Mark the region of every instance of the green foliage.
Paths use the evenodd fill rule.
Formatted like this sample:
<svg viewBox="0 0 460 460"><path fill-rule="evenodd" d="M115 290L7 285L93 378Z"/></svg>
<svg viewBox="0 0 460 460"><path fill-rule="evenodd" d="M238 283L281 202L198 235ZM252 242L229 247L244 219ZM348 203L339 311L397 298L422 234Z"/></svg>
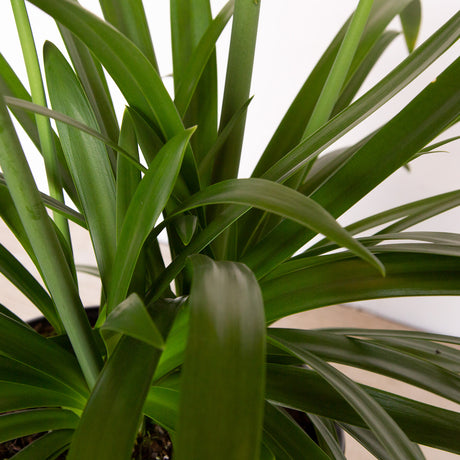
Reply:
<svg viewBox="0 0 460 460"><path fill-rule="evenodd" d="M136 438L149 418L170 432L177 459L203 460L226 459L343 458L335 430L338 424L378 458L423 458L418 443L458 453L460 414L355 383L329 363L337 363L382 374L460 403L460 356L457 338L427 333L354 329L290 330L266 327L285 316L343 302L375 298L423 295L460 295L460 234L414 230L410 228L460 204L458 189L371 215L343 229L335 220L402 166L454 139L439 141L436 137L460 120L460 58L455 61L383 126L347 148L320 154L399 92L460 38L460 12L415 49L422 14L419 0L361 0L302 86L248 179L237 178L245 132L261 2L252 0L230 0L213 18L209 0L170 0L174 97L169 94L161 75L142 0L100 0L104 19L93 15L74 0L28 0L56 20L71 62L49 41L44 46L44 71L40 67L23 0L12 0L28 72L30 92L0 54L0 215L35 264L42 280L38 280L0 243L0 272L37 306L59 336L45 339L16 316L16 305L0 305L0 442L39 432L48 432L16 455L15 459L49 459L68 451L68 459L130 460ZM77 267L101 278L103 287L98 320L91 328L81 302L67 221L72 220L90 234L98 267ZM355 99L362 84L397 33L386 28L399 15L410 55L365 94ZM38 190L8 109L41 153L47 166L50 196ZM216 41L231 22L231 34L221 108L217 84ZM128 102L119 124L103 70L109 74ZM318 437L315 442L286 408L300 410L311 422ZM172 262L162 259L159 234L166 230ZM302 250L319 233L324 239ZM47 87L51 106L47 108L43 87ZM52 129L49 119L56 120L57 132Z"/></svg>

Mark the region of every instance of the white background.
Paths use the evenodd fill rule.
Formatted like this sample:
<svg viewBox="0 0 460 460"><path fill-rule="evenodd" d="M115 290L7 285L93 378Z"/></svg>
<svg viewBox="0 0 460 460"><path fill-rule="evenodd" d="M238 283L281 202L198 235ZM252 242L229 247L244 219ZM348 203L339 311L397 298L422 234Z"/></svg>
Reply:
<svg viewBox="0 0 460 460"><path fill-rule="evenodd" d="M356 5L356 0L262 0L253 82L251 93L255 95L248 112L247 132L244 144L241 176L248 176L283 115L305 79L337 31ZM460 180L460 145L458 141L445 147L450 153L428 156L413 163L411 173L401 170L364 199L340 220L346 224L370 214L413 200L459 188ZM443 297L432 298L393 299L360 303L366 309L413 326L438 332L460 335L460 299ZM460 47L458 42L433 66L361 126L336 143L334 147L347 145L379 126L397 112L419 91L435 78L437 74L459 55ZM169 19L168 1L164 0L146 0L144 4L151 27L156 52L162 76L170 74L172 69L168 23ZM27 81L9 2L3 1L0 8L1 52L23 80ZM423 0L423 19L419 43L423 41L459 9L459 0ZM406 56L404 38L398 37L386 52L374 71L366 81L362 92L368 89ZM45 39L52 41L64 49L54 23L34 7L28 5L30 15L39 51ZM452 211L419 228L460 232L460 212ZM29 142L25 141L24 145L29 157L33 158L40 189L46 190L39 157ZM229 36L229 27L219 41L219 55L220 89L225 75L225 51ZM94 0L80 0L84 6L99 14L98 2ZM118 95L116 101L118 115L122 112L124 104L122 97ZM224 1L213 1L214 14L223 5ZM401 29L399 22L395 20L390 27L396 31ZM447 133L448 137L460 134L458 127Z"/></svg>

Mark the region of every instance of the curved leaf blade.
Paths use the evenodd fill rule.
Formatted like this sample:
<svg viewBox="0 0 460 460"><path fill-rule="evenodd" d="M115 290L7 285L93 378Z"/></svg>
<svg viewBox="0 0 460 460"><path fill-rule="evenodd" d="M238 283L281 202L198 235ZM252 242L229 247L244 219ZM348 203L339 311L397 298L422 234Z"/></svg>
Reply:
<svg viewBox="0 0 460 460"><path fill-rule="evenodd" d="M408 459L414 459L425 460L418 446L410 442L410 441L404 432L376 401L370 396L357 384L347 377L342 373L313 354L284 337L280 337L275 328L269 332L269 340L280 346L293 355L300 359L312 368L322 377L352 406L390 454L396 458L401 457Z"/></svg>
<svg viewBox="0 0 460 460"><path fill-rule="evenodd" d="M281 184L262 179L251 178L253 179L232 179L215 184L191 197L179 210L173 213L171 217L194 207L212 204L235 204L255 207L281 216L292 220L317 232L324 234L341 245L348 248L383 273L384 269L381 263L365 249L345 232L334 219L311 199L292 189Z"/></svg>
<svg viewBox="0 0 460 460"><path fill-rule="evenodd" d="M79 195L88 224L103 285L107 289L114 258L116 245L115 192L115 184L111 166L105 147L101 142L68 125L58 122L57 126L68 165ZM94 130L98 130L97 121L79 81L65 58L55 46L47 42L44 49L45 68L51 103L55 109L87 125Z"/></svg>
<svg viewBox="0 0 460 460"><path fill-rule="evenodd" d="M71 411L60 409L33 409L35 410L23 411L0 415L0 442L4 442L24 436L49 430L74 429L79 421L78 417Z"/></svg>
<svg viewBox="0 0 460 460"><path fill-rule="evenodd" d="M127 210L120 233L117 250L114 263L110 288L108 292L108 312L125 299L142 246L151 231L164 208L168 200L176 182L188 142L195 129L191 128L168 141L151 163L147 172L139 184Z"/></svg>
<svg viewBox="0 0 460 460"><path fill-rule="evenodd" d="M183 131L184 127L179 115L160 77L145 55L138 49L134 43L109 24L83 8L77 3L70 0L63 0L57 3L53 0L31 0L31 2L50 15L70 30L83 41L102 64L114 80L130 105L146 116L155 126L163 140L168 140ZM184 163L184 175L187 179L187 184L192 191L199 190L199 184L194 157L188 148Z"/></svg>
<svg viewBox="0 0 460 460"><path fill-rule="evenodd" d="M269 402L266 401L264 412L264 444L272 451L276 458L296 459L297 458L312 458L320 460L330 460L330 457L323 452L318 446L305 432L285 411Z"/></svg>
<svg viewBox="0 0 460 460"><path fill-rule="evenodd" d="M73 438L68 456L68 460L124 460L130 457L141 419L144 403L151 385L152 379L162 351L142 341L124 335L118 343L115 350L111 355L101 373L94 389L89 399ZM156 319L156 324L162 334L166 338L177 311L177 303L172 302L165 308L164 304Z"/></svg>
<svg viewBox="0 0 460 460"><path fill-rule="evenodd" d="M323 306L374 298L423 295L459 295L458 277L460 276L460 261L458 257L429 254L405 253L392 252L381 254L380 259L387 271L384 278L377 274L374 269L361 260L344 255L324 256L319 258L317 266L307 258L282 264L278 269L261 281L261 286L264 297L267 321L271 322L287 315ZM279 271L279 276L275 274Z"/></svg>
<svg viewBox="0 0 460 460"><path fill-rule="evenodd" d="M191 312L188 342L182 375L180 408L175 453L178 459L204 458L249 459L258 458L262 431L264 384L265 331L262 300L257 282L252 273L243 265L230 262L214 262L205 256L196 255L191 258L193 278L189 303Z"/></svg>
<svg viewBox="0 0 460 460"><path fill-rule="evenodd" d="M108 331L115 332L123 334L143 342L155 348L163 349L164 343L162 336L142 301L136 294L131 294L127 299L122 302L108 315L106 320L101 327L101 332Z"/></svg>
<svg viewBox="0 0 460 460"><path fill-rule="evenodd" d="M403 28L405 39L409 53L414 50L419 32L421 21L421 12L422 8L420 0L412 0L402 11L400 14L401 23Z"/></svg>
<svg viewBox="0 0 460 460"><path fill-rule="evenodd" d="M54 430L44 435L24 448L11 458L15 460L35 460L41 458L53 458L64 450L70 443L73 434L73 430Z"/></svg>
<svg viewBox="0 0 460 460"><path fill-rule="evenodd" d="M332 387L313 371L297 367L268 364L267 369L267 379L266 392L267 398L278 404L311 413L330 418L364 428L365 424L351 407ZM383 407L410 438L414 442L453 452L460 453L460 442L457 428L460 418L458 413L425 404L389 393L362 385L365 391Z"/></svg>

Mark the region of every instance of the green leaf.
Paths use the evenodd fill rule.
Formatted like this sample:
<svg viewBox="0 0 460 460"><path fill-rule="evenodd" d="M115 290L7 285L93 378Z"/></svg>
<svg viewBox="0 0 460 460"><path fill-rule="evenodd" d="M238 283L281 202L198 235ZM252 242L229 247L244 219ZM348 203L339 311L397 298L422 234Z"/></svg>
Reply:
<svg viewBox="0 0 460 460"><path fill-rule="evenodd" d="M278 404L326 417L361 427L365 427L363 421L350 406L332 387L313 371L298 367L274 365L268 365L266 393L267 398ZM457 428L460 417L458 413L425 404L362 385L366 392L383 407L414 442L453 452L460 453L460 445Z"/></svg>
<svg viewBox="0 0 460 460"><path fill-rule="evenodd" d="M115 183L111 167L105 147L102 143L74 128L59 122L57 125L67 162L81 201L90 232L103 286L107 290L115 255L116 241L115 196ZM98 130L97 122L88 101L78 80L70 66L57 48L47 41L44 48L45 68L50 99L53 107L57 110L87 125L94 130Z"/></svg>
<svg viewBox="0 0 460 460"><path fill-rule="evenodd" d="M63 391L58 391L48 388L49 381L44 380L44 387L40 387L16 382L8 382L0 381L0 388L1 392L0 399L0 412L9 412L34 408L51 407L62 407L71 408L77 411L83 411L87 399L69 393L68 389Z"/></svg>
<svg viewBox="0 0 460 460"><path fill-rule="evenodd" d="M200 128L192 139L191 144L197 163L201 160L216 139L217 133L218 99L217 74L215 43L225 23L220 20L228 9L226 5L213 22L209 0L175 0L170 2L170 14L174 85L176 106L183 119L185 126L192 126L196 125Z"/></svg>
<svg viewBox="0 0 460 460"><path fill-rule="evenodd" d="M46 107L46 100L41 71L34 40L24 0L12 0L11 2L26 68L33 102ZM59 174L58 160L57 156L50 122L47 118L40 116L36 116L36 124L38 132L40 144L40 150L43 155L49 192L52 197L60 201L64 202L64 197L61 178ZM70 234L67 220L61 214L55 214L54 219L57 226L63 235L68 245L70 245Z"/></svg>
<svg viewBox="0 0 460 460"><path fill-rule="evenodd" d="M460 205L460 189L455 191L444 193L396 207L368 217L346 227L350 233L356 234L396 220L399 222L386 228L382 233L391 231L396 232L402 230L455 207Z"/></svg>
<svg viewBox="0 0 460 460"><path fill-rule="evenodd" d="M432 251L439 254L443 253L445 254L450 250L451 255L458 254L457 247L460 243L460 235L446 232L406 232L384 233L378 233L372 236L356 238L367 247L371 246L373 252L379 252L382 250L386 251L390 248L395 247L401 251L407 250L411 247L426 248L427 251L434 250ZM322 241L322 244L316 245L312 248L305 251L295 258L310 257L327 253L337 248L336 244L332 244ZM402 241L406 240L413 241L420 241L432 243L432 245L419 245L415 246L407 244L388 245L379 245L380 242L395 240Z"/></svg>
<svg viewBox="0 0 460 460"><path fill-rule="evenodd" d="M155 385L150 388L144 407L144 413L152 419L155 423L159 424L167 430L170 436L174 436L177 424L180 392L176 389L164 388L165 387Z"/></svg>
<svg viewBox="0 0 460 460"><path fill-rule="evenodd" d="M70 443L73 434L73 430L56 430L48 433L28 445L11 458L15 460L33 460L49 458L53 458L64 450Z"/></svg>
<svg viewBox="0 0 460 460"><path fill-rule="evenodd" d="M312 414L308 414L308 417L314 425L315 431L319 439L319 444L326 453L332 458L338 460L346 460L341 447L339 444L337 430L339 429L335 423L330 420L322 418Z"/></svg>
<svg viewBox="0 0 460 460"><path fill-rule="evenodd" d="M199 458L253 459L258 457L262 432L264 381L265 335L262 299L258 285L252 273L243 265L231 262L214 262L205 256L196 255L191 258L193 269L193 279L189 303L191 312L189 335L182 376L180 408L175 455L178 459Z"/></svg>
<svg viewBox="0 0 460 460"><path fill-rule="evenodd" d="M145 399L149 390L154 372L161 354L160 350L131 337L124 336L120 341L105 366L89 399L73 438L67 459L72 460L86 459L91 460L124 460L131 456L133 445L138 431ZM157 324L162 334L166 338L177 310L177 304L171 303L166 309L164 304Z"/></svg>
<svg viewBox="0 0 460 460"><path fill-rule="evenodd" d="M188 245L193 237L196 230L197 229L198 219L195 215L183 215L179 216L175 222L175 228L184 246Z"/></svg>
<svg viewBox="0 0 460 460"><path fill-rule="evenodd" d="M340 93L351 65L361 39L373 5L373 0L359 0L357 8L353 14L349 25L338 50L336 56L314 107L302 136L301 140L303 140L320 127L328 120Z"/></svg>
<svg viewBox="0 0 460 460"><path fill-rule="evenodd" d="M179 113L183 116L188 108L193 95L202 75L211 56L215 51L215 44L225 26L233 14L234 0L230 0L222 9L213 21L209 25L194 49L191 56L187 55L182 57L183 63L176 63L176 67L184 67L173 72L176 79L176 74L180 76L178 83L174 101ZM182 25L180 20L172 22L175 30L177 34L190 33L190 28ZM182 46L187 47L191 46L190 40L178 37L176 40L176 47ZM177 11L176 15L183 17L182 19L188 19L184 13L184 7L176 7ZM184 54L178 49L174 56ZM173 2L173 4L178 3L182 6L183 2Z"/></svg>
<svg viewBox="0 0 460 460"><path fill-rule="evenodd" d="M350 104L365 80L381 56L388 47L399 34L398 32L392 31L385 31L381 35L348 82L342 90L331 115L334 116L346 108Z"/></svg>
<svg viewBox="0 0 460 460"><path fill-rule="evenodd" d="M307 79L288 110L260 159L254 171L253 176L260 176L264 173L282 157L295 147L299 143L320 93L343 39L350 21L350 18L341 28ZM411 0L375 0L368 25L356 54L349 73L349 78L354 75L354 72L379 38L388 24Z"/></svg>
<svg viewBox="0 0 460 460"><path fill-rule="evenodd" d="M346 424L339 425L349 434L362 445L372 454L377 458L383 460L393 460L392 456L388 455L388 452L384 449L380 443L370 431L362 428Z"/></svg>
<svg viewBox="0 0 460 460"><path fill-rule="evenodd" d="M109 312L126 297L133 272L141 250L144 243L164 208L172 191L181 166L187 144L194 131L193 127L176 136L167 143L157 155L149 166L148 170L139 184L128 208L120 234L113 270L111 284L108 293L108 308Z"/></svg>
<svg viewBox="0 0 460 460"><path fill-rule="evenodd" d="M370 396L357 384L333 367L313 354L301 347L296 343L277 333L276 329L272 329L269 334L269 340L274 344L279 345L287 351L302 360L328 382L356 411L389 453L395 458L402 457L406 459L424 459L419 447L414 444L412 444L404 432L376 401Z"/></svg>
<svg viewBox="0 0 460 460"><path fill-rule="evenodd" d="M352 336L375 337L385 337L387 338L392 337L406 339L427 340L431 341L448 343L460 345L460 338L453 336L416 331L396 330L368 329L352 328L335 328L331 329L322 329L328 332L337 333Z"/></svg>
<svg viewBox="0 0 460 460"><path fill-rule="evenodd" d="M84 89L86 95L96 118L98 124L103 134L114 142L118 140L119 132L118 123L104 72L100 63L80 39L75 36L71 31L58 22L57 24L75 71ZM108 154L113 166L115 158L112 151L108 148Z"/></svg>
<svg viewBox="0 0 460 460"><path fill-rule="evenodd" d="M5 105L0 103L0 162L9 191L37 261L43 278L56 306L57 310L71 342L79 363L90 386L94 382L100 366L100 356L89 323L78 295L75 281L57 234L44 207L23 151L13 126Z"/></svg>
<svg viewBox="0 0 460 460"><path fill-rule="evenodd" d="M63 0L57 3L53 0L31 0L31 2L49 14L79 37L99 60L118 86L130 105L148 118L155 126L163 140L168 140L184 130L183 124L171 99L158 74L146 57L131 41L110 25L71 0ZM199 190L199 185L195 162L191 149L188 149L185 157L183 175L187 180L187 184L192 191Z"/></svg>
<svg viewBox="0 0 460 460"><path fill-rule="evenodd" d="M452 45L460 36L460 13L457 13L416 50L368 92L305 141L294 148L262 177L280 179L291 174L309 160L311 155L317 155L336 140L355 126L361 121L380 107L423 71Z"/></svg>
<svg viewBox="0 0 460 460"><path fill-rule="evenodd" d="M117 237L119 237L121 230L123 221L132 198L141 179L139 171L129 162L127 158L119 157L117 161L116 202ZM138 162L139 158L137 143L133 121L128 111L124 111L120 137L119 141L122 147L129 153L131 158Z"/></svg>
<svg viewBox="0 0 460 460"><path fill-rule="evenodd" d="M327 234L329 238L348 248L375 267L383 274L384 270L380 262L359 244L348 236L338 224L322 209L312 200L296 191L281 184L261 179L252 178L252 179L232 179L215 184L194 195L175 212L170 217L198 206L223 203L251 206L288 218L317 232Z"/></svg>
<svg viewBox="0 0 460 460"><path fill-rule="evenodd" d="M412 0L402 11L400 14L401 23L403 28L405 38L408 50L410 53L414 50L419 32L421 21L421 11L422 7L420 1L421 0Z"/></svg>
<svg viewBox="0 0 460 460"><path fill-rule="evenodd" d="M160 349L164 349L164 343L163 338L146 308L144 304L137 294L131 294L128 298L118 305L108 316L101 328L102 332L106 331L117 332L128 336L143 342L153 347Z"/></svg>
<svg viewBox="0 0 460 460"><path fill-rule="evenodd" d="M259 2L252 0L235 0L229 55L227 65L227 70L219 130L222 130L232 117L248 99L250 88L260 6ZM212 178L212 182L218 182L223 180L237 177L239 165L246 117L243 115L240 122L236 126L219 152L216 156Z"/></svg>
<svg viewBox="0 0 460 460"><path fill-rule="evenodd" d="M401 166L405 164L410 157L437 135L458 116L460 101L460 86L457 79L460 68L460 59L458 59L399 113L364 144L343 166L324 182L321 186L311 197L325 208L335 217L339 216L353 205ZM250 266L259 277L269 272L272 268L291 255L310 239L313 235L302 230L291 222L285 221L273 230L268 237L244 256L241 260ZM334 120L341 118L339 114ZM379 168L374 167L379 163Z"/></svg>
<svg viewBox="0 0 460 460"><path fill-rule="evenodd" d="M264 411L264 444L272 451L276 458L294 459L307 458L322 460L330 460L330 459L294 420L282 409L266 401Z"/></svg>
<svg viewBox="0 0 460 460"><path fill-rule="evenodd" d="M0 244L0 272L24 294L41 312L48 320L52 324L56 326L57 330L61 330L61 324L59 319L53 302L49 295L30 273L4 246Z"/></svg>
<svg viewBox="0 0 460 460"><path fill-rule="evenodd" d="M321 256L317 265L306 258L282 264L278 269L261 281L267 321L272 322L287 315L323 306L368 299L404 296L431 295L458 295L460 292L457 280L460 273L460 261L458 257L429 254L405 253L392 252L383 254L379 257L386 269L386 276L382 277L366 263L358 259L343 255Z"/></svg>
<svg viewBox="0 0 460 460"><path fill-rule="evenodd" d="M129 152L121 146L96 130L81 122L63 113L40 106L27 101L7 96L3 96L5 101L9 107L13 107L22 108L28 111L34 112L56 120L75 128L101 141L113 149L117 151L137 169L141 171L145 171L145 169L139 162L135 160Z"/></svg>
<svg viewBox="0 0 460 460"><path fill-rule="evenodd" d="M346 337L321 331L305 331L293 329L281 329L277 328L272 330L274 336L294 344L297 349L305 350L328 362L340 363L388 376L424 389L456 402L460 402L460 380L457 374L446 370L424 359L419 358L401 348L395 350L390 341L386 343L382 340L372 341Z"/></svg>
<svg viewBox="0 0 460 460"><path fill-rule="evenodd" d="M32 98L1 53L0 52L0 91L4 97L12 97L30 102ZM59 173L66 191L74 203L78 206L78 201L76 194L63 154L61 145L58 136L53 132L54 142L59 162ZM11 111L31 140L41 153L41 148L35 116L29 113L16 109L12 106Z"/></svg>
<svg viewBox="0 0 460 460"><path fill-rule="evenodd" d="M99 2L105 19L136 44L137 46L149 60L155 69L158 71L158 66L144 8L141 0L100 0Z"/></svg>
<svg viewBox="0 0 460 460"><path fill-rule="evenodd" d="M241 120L245 115L249 105L253 98L253 96L246 101L238 111L234 113L234 114L227 124L220 131L213 145L209 149L205 156L202 159L199 165L200 178L202 178L202 183L208 185L210 178L212 166L216 155L222 147L232 132L234 128Z"/></svg>
<svg viewBox="0 0 460 460"><path fill-rule="evenodd" d="M17 361L55 378L81 394L86 395L87 389L82 378L82 376L74 356L55 344L44 338L30 328L22 325L4 314L0 313L0 342L2 354L8 356Z"/></svg>
<svg viewBox="0 0 460 460"><path fill-rule="evenodd" d="M0 442L4 442L32 434L50 430L73 429L77 424L79 419L73 412L61 409L33 409L35 410L24 411L0 415Z"/></svg>
<svg viewBox="0 0 460 460"><path fill-rule="evenodd" d="M146 162L150 164L153 159L157 154L164 144L159 135L156 131L141 114L131 107L127 107L127 110L131 117L134 125L137 141L141 149Z"/></svg>

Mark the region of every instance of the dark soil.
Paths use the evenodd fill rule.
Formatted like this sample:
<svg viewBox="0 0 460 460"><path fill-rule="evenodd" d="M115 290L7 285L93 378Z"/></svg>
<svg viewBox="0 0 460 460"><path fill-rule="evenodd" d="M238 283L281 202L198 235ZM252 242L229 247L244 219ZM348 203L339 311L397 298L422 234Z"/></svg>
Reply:
<svg viewBox="0 0 460 460"><path fill-rule="evenodd" d="M133 451L132 460L172 460L172 443L167 431L147 419L144 429L144 434L139 436L136 441ZM10 441L5 443L0 443L0 460L6 460L12 457L25 447L42 436L47 433L38 433ZM54 329L49 324L46 320L36 320L29 323L37 332L46 337L51 337L55 335ZM90 312L89 313L90 322L94 325L97 315L96 311ZM65 460L67 451L58 456L56 460Z"/></svg>

